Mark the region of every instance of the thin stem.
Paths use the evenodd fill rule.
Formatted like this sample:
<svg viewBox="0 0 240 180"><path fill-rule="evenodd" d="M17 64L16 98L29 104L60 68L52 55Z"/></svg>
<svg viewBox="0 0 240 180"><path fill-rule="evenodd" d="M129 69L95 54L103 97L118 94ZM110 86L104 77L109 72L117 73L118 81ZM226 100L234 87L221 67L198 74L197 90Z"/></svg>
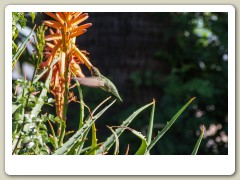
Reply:
<svg viewBox="0 0 240 180"><path fill-rule="evenodd" d="M83 126L84 112L84 104L83 99L82 90L78 81L76 81L77 85L78 93L79 91L80 105L80 115L79 124L79 128L77 129L79 129Z"/></svg>
<svg viewBox="0 0 240 180"><path fill-rule="evenodd" d="M62 117L63 121L66 122L67 107L68 103L68 99L69 85L69 57L70 55L68 50L66 53L66 59L65 64L66 70L64 74L65 83L64 100L63 106ZM61 123L60 130L60 134L59 145L61 146L63 143L63 141L65 133L65 127L66 127L65 123Z"/></svg>

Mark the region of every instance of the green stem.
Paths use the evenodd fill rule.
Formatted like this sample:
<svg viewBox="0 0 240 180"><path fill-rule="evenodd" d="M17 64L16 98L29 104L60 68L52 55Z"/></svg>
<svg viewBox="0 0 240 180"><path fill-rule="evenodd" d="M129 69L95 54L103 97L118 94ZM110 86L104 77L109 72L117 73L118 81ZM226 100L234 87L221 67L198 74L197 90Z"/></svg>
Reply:
<svg viewBox="0 0 240 180"><path fill-rule="evenodd" d="M84 112L84 108L83 99L82 90L78 81L76 81L77 85L78 93L79 91L80 103L80 115L79 124L79 128L77 129L79 129L83 126Z"/></svg>
<svg viewBox="0 0 240 180"><path fill-rule="evenodd" d="M65 82L65 86L64 99L63 110L62 117L64 121L66 120L67 108L68 100L69 84L68 78L69 70L69 54L67 53L66 57L66 61L65 65L66 69L64 76Z"/></svg>
<svg viewBox="0 0 240 180"><path fill-rule="evenodd" d="M68 79L69 69L69 53L67 50L66 55L65 64L66 70L64 74L65 84L64 100L63 107L62 118L64 122L66 122L67 107L68 103L68 99L69 85ZM64 137L65 135L65 127L66 127L65 123L62 123L61 124L60 129L60 133L59 146L62 146Z"/></svg>

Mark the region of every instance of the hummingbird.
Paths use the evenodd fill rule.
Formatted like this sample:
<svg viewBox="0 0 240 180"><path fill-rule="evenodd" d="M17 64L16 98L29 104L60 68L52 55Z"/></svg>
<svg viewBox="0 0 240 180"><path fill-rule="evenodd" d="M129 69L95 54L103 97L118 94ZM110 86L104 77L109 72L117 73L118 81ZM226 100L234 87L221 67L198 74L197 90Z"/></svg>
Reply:
<svg viewBox="0 0 240 180"><path fill-rule="evenodd" d="M109 92L111 93L121 101L123 101L122 100L115 85L110 81L107 77L103 76L97 68L93 66L92 65L90 69L92 77L86 77L82 78L74 77L73 79L77 81L82 85L84 86L97 88L99 87L105 91Z"/></svg>

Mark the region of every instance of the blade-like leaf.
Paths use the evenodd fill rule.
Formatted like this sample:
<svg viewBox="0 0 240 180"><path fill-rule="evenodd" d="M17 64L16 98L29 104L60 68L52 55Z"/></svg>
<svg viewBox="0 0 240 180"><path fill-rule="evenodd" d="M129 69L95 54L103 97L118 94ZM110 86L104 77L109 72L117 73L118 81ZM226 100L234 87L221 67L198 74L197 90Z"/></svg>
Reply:
<svg viewBox="0 0 240 180"><path fill-rule="evenodd" d="M147 142L146 137L141 134L142 133L135 130L131 129L133 130L131 130L133 134L134 134L142 140L141 146L139 148L135 154L136 155L144 155L146 153L147 147Z"/></svg>
<svg viewBox="0 0 240 180"><path fill-rule="evenodd" d="M53 143L54 149L57 149L58 148L57 137L54 130L52 125L49 119L48 118L48 122L52 133L53 139Z"/></svg>
<svg viewBox="0 0 240 180"><path fill-rule="evenodd" d="M79 141L78 139L66 154L69 155L76 155L77 154L77 150L80 145L83 141L86 141L86 139L79 139Z"/></svg>
<svg viewBox="0 0 240 180"><path fill-rule="evenodd" d="M189 105L195 98L195 97L191 99L174 115L174 116L165 126L151 142L147 149L147 151L148 153L151 149L158 141L168 130L174 123L177 119L182 113Z"/></svg>
<svg viewBox="0 0 240 180"><path fill-rule="evenodd" d="M197 142L193 150L191 155L196 155L198 151L200 145L203 137L204 136L205 128L203 125L201 128L201 133Z"/></svg>
<svg viewBox="0 0 240 180"><path fill-rule="evenodd" d="M79 129L68 141L64 143L62 147L61 147L55 151L54 155L60 155L64 154L69 151L72 146L81 138L82 138L84 134L99 117L111 106L112 106L112 104L117 100L115 100L112 102L101 111L93 117L90 116L82 127L82 128Z"/></svg>
<svg viewBox="0 0 240 180"><path fill-rule="evenodd" d="M111 131L113 134L115 138L115 143L116 141L115 146L114 155L117 155L119 152L119 139L117 135L113 129L111 127L107 126Z"/></svg>
<svg viewBox="0 0 240 180"><path fill-rule="evenodd" d="M57 63L60 59L61 58L57 58L54 60L53 61L49 67L42 70L42 72L38 75L36 77L33 81L33 83L36 83L43 75Z"/></svg>
<svg viewBox="0 0 240 180"><path fill-rule="evenodd" d="M20 106L21 108L22 104L18 104L18 105L13 104L12 107L12 115Z"/></svg>
<svg viewBox="0 0 240 180"><path fill-rule="evenodd" d="M144 155L147 149L147 142L146 137L142 135L142 133L137 131L133 129L128 127L113 126L111 127L116 127L125 129L129 130L136 136L141 139L142 142L140 146L135 154L136 155ZM116 133L111 129L113 128L109 129L112 131L115 136L116 140L116 145L118 142L118 146L117 144L116 147L119 146L118 137ZM110 128L109 126L108 128Z"/></svg>
<svg viewBox="0 0 240 180"><path fill-rule="evenodd" d="M27 46L27 45L30 41L30 37L31 38L35 28L37 27L35 25L34 27L27 37L26 38L25 40L21 45L14 56L13 55L12 62L12 69L13 69L16 63L21 55L24 51Z"/></svg>
<svg viewBox="0 0 240 180"><path fill-rule="evenodd" d="M150 119L148 128L147 137L147 143L150 144L152 137L153 124L154 120L155 105L155 99L153 99L153 103L154 101L152 108Z"/></svg>
<svg viewBox="0 0 240 180"><path fill-rule="evenodd" d="M82 151L85 141L82 141L79 146L77 150L77 155L79 155L83 152ZM90 128L88 128L88 129L83 135L82 139L86 139L90 130Z"/></svg>
<svg viewBox="0 0 240 180"><path fill-rule="evenodd" d="M36 104L33 109L32 108L31 115L34 117L36 117L41 110L42 106L43 106L44 102L43 98L45 97L48 91L52 76L53 68L51 68L49 72L48 76L45 82L45 86L42 90L39 96Z"/></svg>
<svg viewBox="0 0 240 180"><path fill-rule="evenodd" d="M155 102L152 102L140 108L136 111L124 121L123 122L120 126L123 127L127 127L133 120L137 115L145 109L152 105ZM114 135L111 135L101 146L97 151L96 155L97 154L102 154L105 150L108 151L115 142L115 140ZM116 129L115 131L118 136L119 137L125 129L121 128Z"/></svg>
<svg viewBox="0 0 240 180"><path fill-rule="evenodd" d="M111 98L111 96L107 98L98 105L92 112L92 117L96 111L105 103ZM82 152L82 149L84 145L85 141L83 141L78 148L77 153L79 156ZM87 138L87 136L89 132L90 129L88 129L83 135L83 139Z"/></svg>
<svg viewBox="0 0 240 180"><path fill-rule="evenodd" d="M96 133L97 129L96 128L95 123L93 123L92 126L91 130L92 128L92 146L91 144L92 148L92 149L96 147L97 145L97 137ZM93 155L97 152L95 151L94 151L90 154Z"/></svg>
<svg viewBox="0 0 240 180"><path fill-rule="evenodd" d="M85 155L90 155L92 152L97 150L101 144L100 142L96 147L93 148L90 146L86 148L82 149L81 153L79 154L83 154L85 151Z"/></svg>

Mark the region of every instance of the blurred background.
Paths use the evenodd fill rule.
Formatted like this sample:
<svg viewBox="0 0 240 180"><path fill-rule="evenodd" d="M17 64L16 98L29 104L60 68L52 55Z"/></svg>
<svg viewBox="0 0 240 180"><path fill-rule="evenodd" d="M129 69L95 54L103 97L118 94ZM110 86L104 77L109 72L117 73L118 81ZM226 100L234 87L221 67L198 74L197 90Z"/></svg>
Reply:
<svg viewBox="0 0 240 180"><path fill-rule="evenodd" d="M152 150L150 154L169 155L187 155L191 153L200 133L200 126L205 124L206 128L205 136L200 146L198 154L211 155L223 155L228 154L228 40L228 17L227 13L141 13L89 13L89 18L85 21L93 24L85 34L77 38L77 46L82 50L88 50L91 63L98 68L102 74L110 79L117 87L124 102L117 102L96 122L97 132L99 142L103 141L112 133L105 125L112 126L119 125L136 110L154 99L156 100L156 106L154 126L154 137L183 105L192 97L196 97L195 101L191 104ZM84 102L92 109L109 96L104 90L83 87ZM13 79L22 78L24 73L31 79L31 59L25 57L33 53L30 46L13 72ZM129 143L130 146L129 154L135 153L140 144L140 140L126 130L120 138L120 154L124 154ZM70 102L67 117L67 124L68 130L78 130L79 104ZM150 115L151 107L139 116L130 124L131 128L146 134ZM43 13L37 13L35 23L40 25L43 19L50 18ZM84 75L90 76L89 71L83 66ZM48 106L45 110L52 113L56 111ZM30 30L33 26L30 19L28 26ZM71 89L77 95L77 89ZM20 31L23 38L25 31Z"/></svg>

